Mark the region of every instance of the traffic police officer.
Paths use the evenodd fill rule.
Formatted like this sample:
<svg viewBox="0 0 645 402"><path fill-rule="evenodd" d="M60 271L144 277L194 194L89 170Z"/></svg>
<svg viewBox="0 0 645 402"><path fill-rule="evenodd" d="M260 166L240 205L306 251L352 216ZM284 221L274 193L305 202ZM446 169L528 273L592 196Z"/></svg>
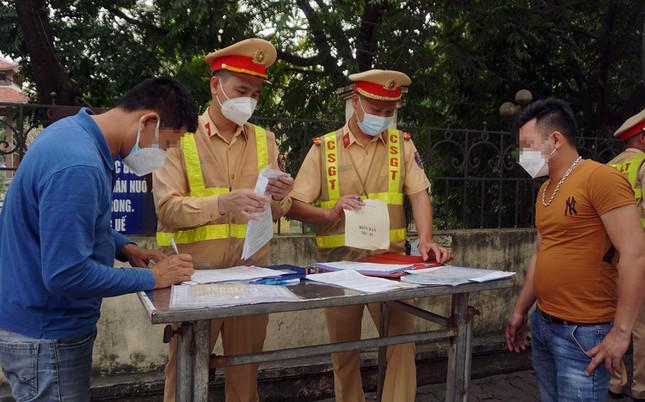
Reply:
<svg viewBox="0 0 645 402"><path fill-rule="evenodd" d="M352 102L354 113L344 127L315 139L300 169L291 195L293 204L288 216L316 226L317 260L321 262L358 259L374 253L392 252L403 253L406 236L406 225L403 201L406 195L411 204L419 238L419 249L424 258L434 254L439 261L444 262L450 258L449 252L432 241L432 211L428 193L430 184L410 135L391 127L394 114L402 94L401 87L410 85L411 81L407 75L397 71L372 70L348 76L354 83ZM373 251L344 247L344 211L362 207L361 198L380 199L388 205L390 224L390 250ZM389 346L387 353L387 368L382 401L414 401L416 389L415 344ZM336 400L342 402L365 402L360 373L360 356L358 350L332 354ZM328 331L332 342L360 340L363 305L325 309ZM413 316L394 309L390 314L388 335L399 335L413 330ZM375 324L379 322L379 305L368 305Z"/></svg>
<svg viewBox="0 0 645 402"><path fill-rule="evenodd" d="M211 70L210 88L212 97L210 105L200 117L197 132L184 136L179 147L168 152L165 166L153 176L153 188L158 220L157 242L161 246L169 246L174 237L181 252L191 254L196 268L223 268L241 265L267 265L269 246L265 246L248 260L241 260L247 220L254 214L261 212L269 196L273 218L277 219L286 213L291 203L288 194L293 186L293 179L287 176L271 180L267 188L268 197L254 193L258 172L268 165L278 170L278 151L273 133L255 125L247 123L254 110L267 77L266 70L276 59L276 51L271 43L260 39L248 39L207 55L205 60ZM268 314L211 321L211 349L221 332L224 354L231 355L262 351L268 320ZM227 402L258 401L256 381L257 365L246 365L225 368L225 390ZM170 357L165 371L166 377L164 396L166 402L175 401L176 379L176 344L174 336L170 344Z"/></svg>
<svg viewBox="0 0 645 402"><path fill-rule="evenodd" d="M626 142L627 149L610 161L609 165L618 169L622 172L633 188L638 208L641 215L641 224L645 229L645 206L643 202L643 193L645 186L645 131L645 109L624 122L622 126L615 132L614 136ZM631 394L635 401L645 401L645 304L641 309L640 314L632 330L633 352L633 380L631 386ZM620 398L627 383L627 371L624 362L620 373L614 373L610 382L609 391L611 396Z"/></svg>

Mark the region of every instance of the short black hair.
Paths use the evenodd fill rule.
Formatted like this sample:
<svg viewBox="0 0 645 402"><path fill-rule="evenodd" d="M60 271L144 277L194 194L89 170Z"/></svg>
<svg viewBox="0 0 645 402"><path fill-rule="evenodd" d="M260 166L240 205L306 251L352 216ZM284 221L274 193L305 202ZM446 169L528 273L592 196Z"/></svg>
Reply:
<svg viewBox="0 0 645 402"><path fill-rule="evenodd" d="M118 101L116 106L129 112L145 109L153 110L159 114L160 118L160 127L165 128L179 129L185 127L190 132L194 132L197 128L198 110L194 100L187 88L178 81L169 77L158 77L147 79L139 83L126 94Z"/></svg>
<svg viewBox="0 0 645 402"><path fill-rule="evenodd" d="M226 80L231 77L232 74L227 70L221 69L222 70L217 70L212 73L212 77L216 77Z"/></svg>
<svg viewBox="0 0 645 402"><path fill-rule="evenodd" d="M517 130L531 120L536 119L536 127L543 128L553 131L557 131L561 132L570 144L575 145L578 128L572 109L568 103L560 99L553 97L538 100L528 105L520 114L515 123Z"/></svg>
<svg viewBox="0 0 645 402"><path fill-rule="evenodd" d="M629 138L625 141L627 145L628 146L632 146L636 144L640 141L640 137L644 135L645 133L645 129L643 130L642 130L637 134Z"/></svg>

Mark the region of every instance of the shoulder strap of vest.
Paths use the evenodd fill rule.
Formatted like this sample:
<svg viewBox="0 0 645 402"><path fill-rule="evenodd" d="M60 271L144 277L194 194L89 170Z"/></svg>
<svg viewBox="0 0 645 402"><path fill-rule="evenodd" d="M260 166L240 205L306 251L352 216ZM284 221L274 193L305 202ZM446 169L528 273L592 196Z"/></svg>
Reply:
<svg viewBox="0 0 645 402"><path fill-rule="evenodd" d="M265 129L261 127L256 125L251 125L254 127L255 133L258 167L258 172L265 168L269 164L268 157L268 139L267 134Z"/></svg>
<svg viewBox="0 0 645 402"><path fill-rule="evenodd" d="M640 153L629 161L630 165L626 173L627 174L627 178L630 183L635 194L635 198L639 200L643 198L642 189L638 185L638 176L642 165L645 160L645 153Z"/></svg>
<svg viewBox="0 0 645 402"><path fill-rule="evenodd" d="M625 161L621 163L612 163L608 165L619 170L629 182L634 192L636 200L641 200L643 196L641 188L637 186L638 180L638 175L640 171L641 166L645 161L645 154L641 153L631 159Z"/></svg>
<svg viewBox="0 0 645 402"><path fill-rule="evenodd" d="M635 166L636 171L640 170L641 166L645 161L645 153L641 153L632 159L632 162Z"/></svg>
<svg viewBox="0 0 645 402"><path fill-rule="evenodd" d="M617 163L613 163L607 164L610 166L619 170L627 179L633 187L635 186L638 178L638 174L641 166L644 161L645 163L645 154L640 154L635 157L631 159L621 162Z"/></svg>
<svg viewBox="0 0 645 402"><path fill-rule="evenodd" d="M401 187L401 162L402 148L403 144L401 140L402 138L402 133L400 130L393 128L389 128L387 133L388 163L388 193L398 193L402 192Z"/></svg>
<svg viewBox="0 0 645 402"><path fill-rule="evenodd" d="M194 133L187 133L181 137L181 146L183 153L190 194L197 196L205 192L205 186L198 152Z"/></svg>
<svg viewBox="0 0 645 402"><path fill-rule="evenodd" d="M327 186L328 194L330 200L338 200L340 197L339 183L338 168L338 156L337 135L337 131L332 131L321 137L323 149L322 158L323 156L324 175Z"/></svg>

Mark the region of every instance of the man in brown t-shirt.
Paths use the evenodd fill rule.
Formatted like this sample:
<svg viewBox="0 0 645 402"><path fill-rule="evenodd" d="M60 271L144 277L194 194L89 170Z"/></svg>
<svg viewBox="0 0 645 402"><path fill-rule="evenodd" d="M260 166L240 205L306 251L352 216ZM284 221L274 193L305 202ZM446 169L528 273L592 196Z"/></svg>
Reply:
<svg viewBox="0 0 645 402"><path fill-rule="evenodd" d="M605 401L611 371L619 370L621 359L629 344L631 330L640 307L645 269L645 234L641 228L630 185L617 170L590 160L582 160L575 147L576 123L570 107L561 100L550 98L530 104L519 117L520 163L533 178L548 175L548 179L540 188L536 205L537 244L535 252L530 262L525 284L508 322L506 332L507 347L512 351L522 351L527 345L525 333L529 310L537 300L537 306L531 317L533 362L542 401ZM611 262L615 251L620 257L615 266Z"/></svg>

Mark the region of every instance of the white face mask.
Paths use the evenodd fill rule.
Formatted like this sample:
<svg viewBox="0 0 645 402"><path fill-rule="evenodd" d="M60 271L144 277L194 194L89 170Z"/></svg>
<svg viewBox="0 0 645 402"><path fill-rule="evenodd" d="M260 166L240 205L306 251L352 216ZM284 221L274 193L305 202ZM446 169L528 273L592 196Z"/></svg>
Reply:
<svg viewBox="0 0 645 402"><path fill-rule="evenodd" d="M216 95L216 98L221 107L221 112L226 118L240 126L246 123L252 115L257 105L257 100L251 97L238 97L233 99L229 98L223 89L222 81L219 81L219 86L227 100L222 103Z"/></svg>
<svg viewBox="0 0 645 402"><path fill-rule="evenodd" d="M364 114L362 121L358 121L358 125L361 130L366 134L373 136L377 136L387 128L390 126L393 116L386 117L370 114L366 112L362 104L361 98L359 96L359 103Z"/></svg>
<svg viewBox="0 0 645 402"><path fill-rule="evenodd" d="M532 178L542 177L548 175L549 171L549 160L550 158L556 150L555 148L546 158L540 150L520 149L519 163Z"/></svg>
<svg viewBox="0 0 645 402"><path fill-rule="evenodd" d="M155 130L155 143L148 146L150 147L140 148L139 145L141 126L138 128L136 141L129 153L122 161L128 166L131 171L139 176L144 176L154 171L163 167L165 161L166 153L159 145L159 127L160 121L158 118Z"/></svg>

